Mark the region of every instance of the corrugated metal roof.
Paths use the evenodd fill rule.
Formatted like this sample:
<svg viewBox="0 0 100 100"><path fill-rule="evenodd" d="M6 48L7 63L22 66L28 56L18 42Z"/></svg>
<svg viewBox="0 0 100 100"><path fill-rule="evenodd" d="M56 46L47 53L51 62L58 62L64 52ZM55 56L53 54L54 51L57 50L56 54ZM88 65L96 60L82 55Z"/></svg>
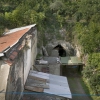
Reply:
<svg viewBox="0 0 100 100"><path fill-rule="evenodd" d="M77 57L71 57L72 64L73 63L82 63L80 59Z"/></svg>
<svg viewBox="0 0 100 100"><path fill-rule="evenodd" d="M66 65L82 65L83 64L79 58L75 56L69 57L71 56L67 57L61 57L61 64Z"/></svg>
<svg viewBox="0 0 100 100"><path fill-rule="evenodd" d="M68 62L70 59L70 57L61 57L61 64L68 64Z"/></svg>
<svg viewBox="0 0 100 100"><path fill-rule="evenodd" d="M40 72L30 70L32 71L29 72L29 76L30 75L41 78L45 79L49 79L49 74Z"/></svg>
<svg viewBox="0 0 100 100"><path fill-rule="evenodd" d="M68 98L72 98L71 92L69 87L68 82L66 77L54 75L40 72L34 71L30 71L29 76L30 74L36 77L41 78L48 79L49 81L49 83L45 83L49 85L49 88L44 88L43 92L46 93L54 95L63 97ZM33 91L31 89L25 88L27 89ZM38 92L37 90L36 92Z"/></svg>
<svg viewBox="0 0 100 100"><path fill-rule="evenodd" d="M69 87L68 82L66 77L60 76L49 74L49 76L50 80L49 78L50 84L49 83L50 88L48 89L44 89L44 92L47 93L56 95L68 98L72 98L71 92Z"/></svg>

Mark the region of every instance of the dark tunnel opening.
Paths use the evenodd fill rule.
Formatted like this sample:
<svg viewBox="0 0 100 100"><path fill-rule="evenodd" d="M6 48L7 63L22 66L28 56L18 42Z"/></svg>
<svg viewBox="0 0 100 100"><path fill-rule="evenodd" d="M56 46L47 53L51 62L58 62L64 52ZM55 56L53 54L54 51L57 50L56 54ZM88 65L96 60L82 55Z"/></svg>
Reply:
<svg viewBox="0 0 100 100"><path fill-rule="evenodd" d="M59 56L64 57L66 56L66 52L62 46L61 45L57 45L54 49L58 50Z"/></svg>

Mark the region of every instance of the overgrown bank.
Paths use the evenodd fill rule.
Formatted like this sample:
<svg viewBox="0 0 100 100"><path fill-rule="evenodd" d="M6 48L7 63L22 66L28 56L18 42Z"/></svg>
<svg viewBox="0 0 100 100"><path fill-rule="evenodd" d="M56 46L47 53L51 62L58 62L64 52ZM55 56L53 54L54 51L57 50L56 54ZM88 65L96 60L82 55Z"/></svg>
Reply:
<svg viewBox="0 0 100 100"><path fill-rule="evenodd" d="M96 95L100 94L100 77L99 79L100 73L100 65L99 61L100 57L100 19L100 4L99 0L1 0L0 7L0 35L1 33L1 36L4 31L8 31L9 29L26 25L36 23L38 27L39 35L39 41L40 45L45 45L46 43L54 38L58 38L57 39L61 38L61 36L62 35L62 38L74 44L75 45L81 45L81 52L82 52L81 56L83 59L84 55L87 55L89 57L83 70L83 77L86 83L92 92L91 93L91 94ZM95 98L93 95L94 100L99 100L100 98L100 97L95 96ZM60 32L58 31L60 30L63 32ZM61 35L60 34L60 33L63 33ZM61 30L66 30L64 31Z"/></svg>

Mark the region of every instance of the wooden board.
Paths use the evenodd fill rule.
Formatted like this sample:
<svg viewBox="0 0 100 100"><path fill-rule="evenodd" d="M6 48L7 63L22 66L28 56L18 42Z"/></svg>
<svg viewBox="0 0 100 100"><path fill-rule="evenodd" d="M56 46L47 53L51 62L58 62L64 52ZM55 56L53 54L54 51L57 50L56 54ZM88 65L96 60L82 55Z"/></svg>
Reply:
<svg viewBox="0 0 100 100"><path fill-rule="evenodd" d="M29 86L42 88L45 89L49 89L49 85L45 84L29 84Z"/></svg>
<svg viewBox="0 0 100 100"><path fill-rule="evenodd" d="M48 81L45 79L41 78L29 75L28 78L29 78L41 81L42 82L46 83Z"/></svg>
<svg viewBox="0 0 100 100"><path fill-rule="evenodd" d="M45 90L42 88L29 86L25 86L25 89L28 90L36 92L43 92Z"/></svg>
<svg viewBox="0 0 100 100"><path fill-rule="evenodd" d="M49 84L43 81L38 80L34 79L32 79L28 78L25 85L27 86L38 87L48 89L49 88Z"/></svg>

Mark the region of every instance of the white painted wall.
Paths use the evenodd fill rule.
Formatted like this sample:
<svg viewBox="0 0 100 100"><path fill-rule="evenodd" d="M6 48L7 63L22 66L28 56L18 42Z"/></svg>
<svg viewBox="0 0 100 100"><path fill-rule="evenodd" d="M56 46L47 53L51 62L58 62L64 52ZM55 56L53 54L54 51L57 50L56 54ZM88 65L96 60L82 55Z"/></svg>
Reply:
<svg viewBox="0 0 100 100"><path fill-rule="evenodd" d="M5 100L5 95L7 83L8 76L9 74L10 66L7 64L2 64L4 63L0 64L0 91L4 90L2 91L5 93L0 93L0 100ZM2 62L1 60L0 62Z"/></svg>
<svg viewBox="0 0 100 100"><path fill-rule="evenodd" d="M30 48L26 49L25 51L24 49L24 84L25 84L29 71L31 67L31 39L28 44Z"/></svg>
<svg viewBox="0 0 100 100"><path fill-rule="evenodd" d="M34 41L33 47L31 44L31 39L30 40L28 46L29 44L30 49L24 50L24 85L28 76L29 70L32 69L33 66L31 65L34 65L34 62L36 58L37 52L37 34L35 34L35 36L33 40L32 41ZM31 48L31 46L32 46L32 47Z"/></svg>
<svg viewBox="0 0 100 100"><path fill-rule="evenodd" d="M32 56L31 55L32 58L32 66L33 64L34 66L34 62L36 58L37 52L37 33L34 38L34 44L32 48L32 54L31 52ZM33 66L32 67L33 70Z"/></svg>

